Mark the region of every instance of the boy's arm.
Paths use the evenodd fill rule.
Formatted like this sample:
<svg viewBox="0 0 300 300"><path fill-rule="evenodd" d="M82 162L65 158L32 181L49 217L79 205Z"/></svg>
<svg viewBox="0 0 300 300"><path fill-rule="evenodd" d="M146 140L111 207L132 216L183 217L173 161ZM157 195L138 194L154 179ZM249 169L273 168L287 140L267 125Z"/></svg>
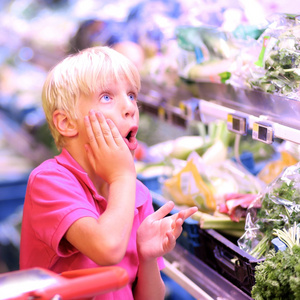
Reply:
<svg viewBox="0 0 300 300"><path fill-rule="evenodd" d="M157 261L157 259L151 259L147 261L140 260L138 272L137 277L137 283L133 291L134 295L134 299L139 300L155 299L159 300L163 300L165 297L165 286L161 276Z"/></svg>
<svg viewBox="0 0 300 300"><path fill-rule="evenodd" d="M137 233L137 246L140 264L139 267L137 279L137 284L134 291L135 299L164 299L165 288L161 278L157 262L157 257L163 256L174 248L176 244L176 240L182 232L182 225L184 221L198 210L197 207L192 207L181 211L173 215L166 217L174 207L174 203L169 201L155 212L147 217L140 226Z"/></svg>
<svg viewBox="0 0 300 300"><path fill-rule="evenodd" d="M136 174L133 157L118 130L112 122L108 120L106 121L102 114L91 112L89 117L85 117L85 123L89 140L89 145L86 145L87 155L95 174L105 180L109 188L108 192L107 207L98 219L87 217L79 219L71 225L66 234L66 238L72 245L99 265L111 265L119 263L125 255L132 228L135 204L136 182Z"/></svg>

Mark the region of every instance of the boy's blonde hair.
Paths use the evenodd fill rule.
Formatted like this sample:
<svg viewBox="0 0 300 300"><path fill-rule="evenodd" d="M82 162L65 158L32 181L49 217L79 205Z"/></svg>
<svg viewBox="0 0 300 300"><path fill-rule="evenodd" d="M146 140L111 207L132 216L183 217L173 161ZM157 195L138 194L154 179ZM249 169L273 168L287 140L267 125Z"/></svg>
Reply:
<svg viewBox="0 0 300 300"><path fill-rule="evenodd" d="M48 75L44 84L42 94L42 101L43 107L48 124L56 145L59 150L64 146L63 139L53 123L53 113L57 110L63 110L70 118L74 119L78 118L77 104L79 99L82 94L89 95L105 87L108 81L113 79L117 81L120 77L124 77L140 91L140 76L138 71L134 64L126 57L114 50L108 47L95 47L88 48L67 57L53 68Z"/></svg>

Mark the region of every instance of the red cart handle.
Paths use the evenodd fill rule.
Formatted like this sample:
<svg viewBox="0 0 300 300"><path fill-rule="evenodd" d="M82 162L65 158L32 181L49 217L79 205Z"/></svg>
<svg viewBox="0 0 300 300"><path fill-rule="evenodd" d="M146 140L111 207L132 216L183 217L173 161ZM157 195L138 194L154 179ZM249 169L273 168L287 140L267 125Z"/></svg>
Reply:
<svg viewBox="0 0 300 300"><path fill-rule="evenodd" d="M117 290L128 284L129 280L128 274L126 270L117 266L111 266L109 267L104 267L67 271L62 273L60 283L57 285L48 286L47 288L34 291L32 294L33 297L36 297L40 300L48 300L59 294L60 299L66 300L87 298Z"/></svg>

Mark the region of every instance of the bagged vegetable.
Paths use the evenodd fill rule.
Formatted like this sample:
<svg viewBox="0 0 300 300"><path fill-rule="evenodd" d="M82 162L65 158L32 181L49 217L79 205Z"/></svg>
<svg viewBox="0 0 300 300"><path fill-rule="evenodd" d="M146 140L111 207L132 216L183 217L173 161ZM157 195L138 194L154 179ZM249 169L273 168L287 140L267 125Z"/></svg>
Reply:
<svg viewBox="0 0 300 300"><path fill-rule="evenodd" d="M272 247L271 241L274 237L272 233L274 229L282 229L291 227L294 223L298 224L300 221L300 162L287 168L270 184L267 187L258 199L248 210L245 227L245 233L238 241L239 247L253 256L257 258L264 257Z"/></svg>
<svg viewBox="0 0 300 300"><path fill-rule="evenodd" d="M299 100L300 72L300 24L298 18L294 16L283 14L279 14L273 16L268 27L258 40L258 45L261 45L259 57L248 67L249 72L248 83L252 88L266 92Z"/></svg>
<svg viewBox="0 0 300 300"><path fill-rule="evenodd" d="M224 74L229 68L237 54L239 49L235 43L235 39L231 34L215 28L203 26L202 27L182 26L176 27L176 35L179 48L178 59L178 74L183 78L195 81L216 82L221 82L222 78L219 74Z"/></svg>
<svg viewBox="0 0 300 300"><path fill-rule="evenodd" d="M173 199L176 204L192 206L196 204L200 210L213 212L216 208L216 203L215 199L213 195L212 188L210 183L204 172L201 172L199 165L199 161L196 153L194 151L192 155L188 160L185 167L171 177L165 180L163 187L163 193Z"/></svg>
<svg viewBox="0 0 300 300"><path fill-rule="evenodd" d="M266 184L270 184L285 168L295 164L297 163L297 161L291 154L286 151L282 151L280 154L280 159L273 161L271 161L265 165L265 167L259 172L258 177L260 179L266 183Z"/></svg>
<svg viewBox="0 0 300 300"><path fill-rule="evenodd" d="M265 260L259 263L255 268L255 284L252 289L251 294L255 300L270 299L300 299L300 246L299 225L294 224L289 230L281 229L274 230L273 234L278 237L277 239L285 245L284 250L272 249L266 256Z"/></svg>
<svg viewBox="0 0 300 300"><path fill-rule="evenodd" d="M166 197L170 197L177 205L197 205L200 211L212 213L218 210L221 205L225 203L226 199L231 195L235 194L254 195L253 199L261 192L262 188L261 182L256 179L252 174L232 160L226 159L217 164L209 164L200 156L196 152L192 152L183 167L180 163L180 168L174 167L175 171L171 177L166 179L163 183L163 192ZM233 209L233 207L228 211L234 221L238 221L243 215L241 214L238 216L234 214L238 212L237 207L241 207L246 211L245 203L241 203ZM247 206L250 202L248 200Z"/></svg>

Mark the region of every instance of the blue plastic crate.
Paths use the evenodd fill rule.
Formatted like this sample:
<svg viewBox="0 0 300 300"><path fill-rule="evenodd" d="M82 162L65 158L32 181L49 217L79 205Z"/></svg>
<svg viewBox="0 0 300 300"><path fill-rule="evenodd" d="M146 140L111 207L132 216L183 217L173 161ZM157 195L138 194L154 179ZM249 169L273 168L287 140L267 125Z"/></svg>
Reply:
<svg viewBox="0 0 300 300"><path fill-rule="evenodd" d="M8 217L15 212L17 208L23 205L27 186L28 176L24 176L13 179L0 180L0 222Z"/></svg>
<svg viewBox="0 0 300 300"><path fill-rule="evenodd" d="M162 175L160 176L144 176L140 174L138 174L137 178L143 183L145 184L150 191L155 191L159 193L161 193L161 183L166 177Z"/></svg>

